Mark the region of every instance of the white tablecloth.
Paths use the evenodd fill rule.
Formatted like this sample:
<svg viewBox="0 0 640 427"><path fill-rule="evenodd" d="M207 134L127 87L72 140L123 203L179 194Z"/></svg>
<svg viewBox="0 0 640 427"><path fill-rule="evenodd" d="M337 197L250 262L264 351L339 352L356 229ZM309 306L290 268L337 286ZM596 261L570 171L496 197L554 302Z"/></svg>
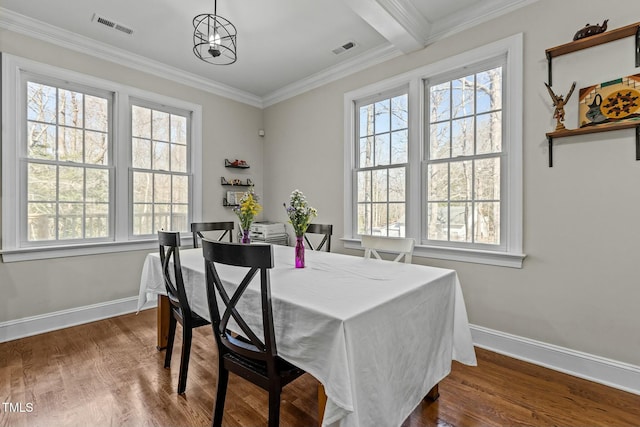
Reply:
<svg viewBox="0 0 640 427"><path fill-rule="evenodd" d="M465 305L456 272L451 270L322 252L306 251L306 269L295 269L293 247L274 246L275 267L271 272L271 285L275 328L279 355L317 378L324 386L328 398L323 425L344 427L399 426L415 408L430 389L450 373L452 359L468 365L476 365ZM187 249L180 252L188 298L193 311L209 320L204 273L204 262L201 249ZM158 253L146 257L141 279L138 309L144 305L150 294L165 294ZM224 281L238 284L246 271L234 267L221 266L219 273ZM249 286L259 293L258 278ZM254 320L260 322L259 309Z"/></svg>

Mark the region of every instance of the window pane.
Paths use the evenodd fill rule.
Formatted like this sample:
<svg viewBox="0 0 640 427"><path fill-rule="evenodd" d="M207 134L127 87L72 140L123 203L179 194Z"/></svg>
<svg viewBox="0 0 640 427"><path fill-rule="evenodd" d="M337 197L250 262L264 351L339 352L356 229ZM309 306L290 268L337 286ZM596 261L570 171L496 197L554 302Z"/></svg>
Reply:
<svg viewBox="0 0 640 427"><path fill-rule="evenodd" d="M57 124L75 127L83 127L84 125L83 119L84 113L83 94L63 89L58 89L58 112L59 116Z"/></svg>
<svg viewBox="0 0 640 427"><path fill-rule="evenodd" d="M451 81L452 83L452 106L453 118L457 118L474 114L474 77L473 75Z"/></svg>
<svg viewBox="0 0 640 427"><path fill-rule="evenodd" d="M361 171L357 173L357 202L371 202L371 195L370 191L371 187L371 171Z"/></svg>
<svg viewBox="0 0 640 427"><path fill-rule="evenodd" d="M28 203L28 217L27 221L28 231L28 241L37 241L56 240L56 203Z"/></svg>
<svg viewBox="0 0 640 427"><path fill-rule="evenodd" d="M450 165L450 196L451 200L472 200L472 178L473 174L472 165L472 161L462 161L460 162L452 162Z"/></svg>
<svg viewBox="0 0 640 427"><path fill-rule="evenodd" d="M387 204L376 203L372 205L372 234L375 235L387 236Z"/></svg>
<svg viewBox="0 0 640 427"><path fill-rule="evenodd" d="M360 203L358 206L358 217L357 234L371 234L371 226L370 228L371 220L371 204L367 203L366 204Z"/></svg>
<svg viewBox="0 0 640 427"><path fill-rule="evenodd" d="M475 221L475 226L474 230L475 234L475 241L479 243L494 244L499 244L500 234L500 202L481 202L476 204Z"/></svg>
<svg viewBox="0 0 640 427"><path fill-rule="evenodd" d="M449 122L443 122L443 123L432 125L430 133L430 142L429 159L441 159L450 157L450 126Z"/></svg>
<svg viewBox="0 0 640 427"><path fill-rule="evenodd" d="M166 141L170 141L170 134L169 130L170 126L169 114L161 111L153 110L152 113L153 122L152 133L152 139L155 140Z"/></svg>
<svg viewBox="0 0 640 427"><path fill-rule="evenodd" d="M391 130L395 130L404 129L408 128L408 94L403 94L405 95L398 96L391 99Z"/></svg>
<svg viewBox="0 0 640 427"><path fill-rule="evenodd" d="M65 201L84 202L84 168L78 167L59 166L59 200Z"/></svg>
<svg viewBox="0 0 640 427"><path fill-rule="evenodd" d="M393 237L405 237L405 203L389 203L389 222L388 231L387 235Z"/></svg>
<svg viewBox="0 0 640 427"><path fill-rule="evenodd" d="M374 113L373 104L360 107L359 118L360 131L359 134L361 137L365 136L369 136L374 134Z"/></svg>
<svg viewBox="0 0 640 427"><path fill-rule="evenodd" d="M85 95L85 128L104 132L108 132L108 120L109 116L108 111L108 99L96 97L95 96Z"/></svg>
<svg viewBox="0 0 640 427"><path fill-rule="evenodd" d="M188 205L184 204L178 205L172 205L171 229L175 231L187 231L189 227L187 226L188 218Z"/></svg>
<svg viewBox="0 0 640 427"><path fill-rule="evenodd" d="M153 174L149 173L135 172L133 174L133 203L152 203L153 201L152 194L153 196Z"/></svg>
<svg viewBox="0 0 640 427"><path fill-rule="evenodd" d="M375 103L375 133L378 134L385 132L389 132L390 128L390 101L391 100L388 99Z"/></svg>
<svg viewBox="0 0 640 427"><path fill-rule="evenodd" d="M377 202L381 201L386 202L387 200L387 169L383 170L378 170L372 171L372 201Z"/></svg>
<svg viewBox="0 0 640 427"><path fill-rule="evenodd" d="M404 163L408 162L408 130L402 130L391 133L391 164Z"/></svg>
<svg viewBox="0 0 640 427"><path fill-rule="evenodd" d="M405 167L401 168L395 168L389 169L389 173L388 177L389 181L389 201L404 202L406 199L406 184Z"/></svg>
<svg viewBox="0 0 640 427"><path fill-rule="evenodd" d="M151 169L151 141L144 139L133 138L132 143L132 164L134 168L138 168Z"/></svg>
<svg viewBox="0 0 640 427"><path fill-rule="evenodd" d="M187 140L187 121L186 117L176 115L172 114L170 117L171 125L171 142L183 144L186 144Z"/></svg>
<svg viewBox="0 0 640 427"><path fill-rule="evenodd" d="M500 158L490 158L475 161L475 200L500 200Z"/></svg>
<svg viewBox="0 0 640 427"><path fill-rule="evenodd" d="M134 204L133 208L134 212L133 225L133 234L138 235L148 235L154 233L153 228L153 204Z"/></svg>
<svg viewBox="0 0 640 427"><path fill-rule="evenodd" d="M109 207L108 203L87 203L85 209L86 209L85 222L85 237L88 238L109 237Z"/></svg>
<svg viewBox="0 0 640 427"><path fill-rule="evenodd" d="M430 87L429 107L430 109L430 121L435 122L450 119L450 83L446 82L435 86Z"/></svg>
<svg viewBox="0 0 640 427"><path fill-rule="evenodd" d="M472 218L471 203L451 203L450 208L450 241L471 242L471 234Z"/></svg>
<svg viewBox="0 0 640 427"><path fill-rule="evenodd" d="M477 83L477 112L480 113L490 111L498 110L502 108L502 66L494 69L479 73L476 75Z"/></svg>
<svg viewBox="0 0 640 427"><path fill-rule="evenodd" d="M428 185L427 192L428 201L447 201L449 197L449 184L448 163L439 163L437 164L429 164L427 168L428 177L427 184Z"/></svg>
<svg viewBox="0 0 640 427"><path fill-rule="evenodd" d="M502 113L500 111L477 116L476 121L477 145L476 149L478 154L497 153L502 151Z"/></svg>
<svg viewBox="0 0 640 427"><path fill-rule="evenodd" d="M150 139L151 137L151 111L150 109L137 106L133 105L132 108L132 134L134 137L138 137Z"/></svg>
<svg viewBox="0 0 640 427"><path fill-rule="evenodd" d="M154 174L154 203L171 203L171 176L166 174Z"/></svg>
<svg viewBox="0 0 640 427"><path fill-rule="evenodd" d="M28 122L27 129L28 134L27 139L28 149L27 154L29 158L36 159L45 159L54 160L56 156L56 131L55 126L45 125L37 123Z"/></svg>
<svg viewBox="0 0 640 427"><path fill-rule="evenodd" d="M359 167L363 168L364 167L368 167L373 166L373 153L374 137L366 137L364 138L360 138L360 144Z"/></svg>
<svg viewBox="0 0 640 427"><path fill-rule="evenodd" d="M58 229L58 239L83 239L83 225L84 221L83 214L83 204L79 203L60 203L59 206Z"/></svg>
<svg viewBox="0 0 640 427"><path fill-rule="evenodd" d="M452 157L472 155L474 151L474 129L473 124L474 120L471 116L470 118L452 120Z"/></svg>
<svg viewBox="0 0 640 427"><path fill-rule="evenodd" d="M85 163L91 164L108 165L108 141L106 133L99 132L85 131Z"/></svg>
<svg viewBox="0 0 640 427"><path fill-rule="evenodd" d="M177 172L187 172L187 147L184 145L171 144L171 170Z"/></svg>
<svg viewBox="0 0 640 427"><path fill-rule="evenodd" d="M56 167L52 165L44 165L31 163L28 165L27 188L28 193L27 197L29 201L44 201L55 202L57 197L56 174Z"/></svg>
<svg viewBox="0 0 640 427"><path fill-rule="evenodd" d="M173 176L172 183L172 198L174 203L188 203L189 199L188 184L188 177L184 176Z"/></svg>
<svg viewBox="0 0 640 427"><path fill-rule="evenodd" d="M86 171L86 202L100 202L109 204L109 171L105 169L88 169Z"/></svg>
<svg viewBox="0 0 640 427"><path fill-rule="evenodd" d="M388 165L390 162L390 135L388 134L376 135L375 140L375 166L384 165Z"/></svg>
<svg viewBox="0 0 640 427"><path fill-rule="evenodd" d="M161 142L157 142L153 141L153 162L152 169L159 170L170 171L170 144Z"/></svg>
<svg viewBox="0 0 640 427"><path fill-rule="evenodd" d="M448 203L427 203L427 238L433 240L448 240L448 236L447 232L448 226Z"/></svg>
<svg viewBox="0 0 640 427"><path fill-rule="evenodd" d="M81 129L77 129L65 127L60 127L58 133L58 159L61 161L71 161L79 163L83 161L83 132Z"/></svg>
<svg viewBox="0 0 640 427"><path fill-rule="evenodd" d="M56 89L57 88L33 82L27 82L27 120L34 121L52 123L56 123L56 102L57 98Z"/></svg>
<svg viewBox="0 0 640 427"><path fill-rule="evenodd" d="M154 204L154 218L153 233L155 233L159 230L171 230L171 205L167 204Z"/></svg>

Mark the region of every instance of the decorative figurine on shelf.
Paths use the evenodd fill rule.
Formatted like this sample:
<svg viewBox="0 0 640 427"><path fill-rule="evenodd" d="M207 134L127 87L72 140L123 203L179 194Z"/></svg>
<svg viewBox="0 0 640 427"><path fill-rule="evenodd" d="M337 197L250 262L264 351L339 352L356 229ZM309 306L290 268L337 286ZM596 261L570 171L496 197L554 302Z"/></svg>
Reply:
<svg viewBox="0 0 640 427"><path fill-rule="evenodd" d="M601 25L597 25L599 24L594 25L586 24L586 26L578 31L574 36L573 40L575 41L598 34L605 32L607 28L608 19L605 19Z"/></svg>
<svg viewBox="0 0 640 427"><path fill-rule="evenodd" d="M565 115L564 107L568 101L572 94L576 86L576 82L573 82L572 86L565 99L564 99L563 95L556 95L548 84L545 81L545 86L546 86L553 101L553 105L555 108L553 118L557 119L556 131L566 129L563 123Z"/></svg>

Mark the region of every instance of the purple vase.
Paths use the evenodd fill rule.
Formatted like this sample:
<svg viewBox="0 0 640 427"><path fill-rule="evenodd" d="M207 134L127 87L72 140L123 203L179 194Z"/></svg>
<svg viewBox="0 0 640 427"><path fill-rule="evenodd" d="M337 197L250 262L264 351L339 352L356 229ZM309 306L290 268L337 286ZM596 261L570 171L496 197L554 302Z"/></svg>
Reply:
<svg viewBox="0 0 640 427"><path fill-rule="evenodd" d="M304 255L305 249L303 240L303 236L296 236L295 257L295 267L298 268L304 268L305 266L305 260Z"/></svg>
<svg viewBox="0 0 640 427"><path fill-rule="evenodd" d="M249 235L250 230L248 229L244 230L242 230L242 234L241 243L244 244L249 244L250 242L250 233Z"/></svg>

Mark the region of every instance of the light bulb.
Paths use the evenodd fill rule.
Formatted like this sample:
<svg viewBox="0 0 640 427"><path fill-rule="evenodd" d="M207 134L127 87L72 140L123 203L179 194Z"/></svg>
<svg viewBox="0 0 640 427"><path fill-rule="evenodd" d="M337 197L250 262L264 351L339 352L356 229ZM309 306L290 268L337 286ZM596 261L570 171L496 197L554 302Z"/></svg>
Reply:
<svg viewBox="0 0 640 427"><path fill-rule="evenodd" d="M213 31L215 32L209 36L209 47L208 51L213 57L217 57L221 55L221 52L219 48L220 46L221 39L217 31Z"/></svg>

